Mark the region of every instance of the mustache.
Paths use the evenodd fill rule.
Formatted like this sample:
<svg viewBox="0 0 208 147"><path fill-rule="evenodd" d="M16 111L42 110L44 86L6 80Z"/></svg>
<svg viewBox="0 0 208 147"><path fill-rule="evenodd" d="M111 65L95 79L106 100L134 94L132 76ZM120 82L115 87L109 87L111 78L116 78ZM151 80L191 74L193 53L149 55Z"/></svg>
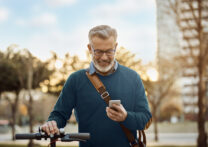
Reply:
<svg viewBox="0 0 208 147"><path fill-rule="evenodd" d="M111 63L113 61L109 60L99 60L96 62L101 63L102 62L107 63Z"/></svg>

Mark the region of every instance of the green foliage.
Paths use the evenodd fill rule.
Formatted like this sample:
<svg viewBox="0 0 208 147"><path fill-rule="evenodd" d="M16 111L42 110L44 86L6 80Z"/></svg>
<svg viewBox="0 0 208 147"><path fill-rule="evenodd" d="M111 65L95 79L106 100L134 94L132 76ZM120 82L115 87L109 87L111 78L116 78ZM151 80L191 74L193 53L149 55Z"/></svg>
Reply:
<svg viewBox="0 0 208 147"><path fill-rule="evenodd" d="M89 63L90 62L80 60L78 56L74 55L75 56L69 56L71 55L67 53L63 59L57 57L59 56L55 55L57 54L53 52L53 57L47 61L53 64L52 68L55 72L50 77L48 81L44 81L46 82L42 84L45 86L46 86L48 91L47 92L55 95L59 95L62 89L65 82L70 74L78 70L85 68L87 63ZM55 67L56 62L57 62L60 61L62 65L59 68Z"/></svg>
<svg viewBox="0 0 208 147"><path fill-rule="evenodd" d="M129 51L123 47L122 47L118 49L116 53L116 59L119 63L120 64L130 68L136 71L141 74L144 74L144 66L142 66L142 64L141 59L137 59L136 56L137 55Z"/></svg>
<svg viewBox="0 0 208 147"><path fill-rule="evenodd" d="M20 83L17 77L18 77L17 70L15 66L12 62L7 60L3 58L1 58L0 61L0 84L1 82L0 87L0 93L6 91L11 91L20 90L19 86L20 84Z"/></svg>
<svg viewBox="0 0 208 147"><path fill-rule="evenodd" d="M49 79L49 77L53 72L53 70L49 70L48 67L49 62L43 62L37 58L32 56L33 57L28 56L28 50L21 50L15 53L12 49L8 47L7 51L4 53L0 52L0 79L0 92L7 91L19 91L24 88L25 89L27 89L28 75L28 69L30 65L31 67L32 66L33 71L33 75L32 88L34 89L39 87L41 82L45 80ZM29 60L32 60L32 65L31 65L30 64Z"/></svg>
<svg viewBox="0 0 208 147"><path fill-rule="evenodd" d="M32 88L35 89L39 87L40 87L40 83L44 81L45 80L49 80L50 75L55 71L51 70L50 70L47 68L49 63L47 62L43 62L36 58L34 58L33 63L33 77Z"/></svg>

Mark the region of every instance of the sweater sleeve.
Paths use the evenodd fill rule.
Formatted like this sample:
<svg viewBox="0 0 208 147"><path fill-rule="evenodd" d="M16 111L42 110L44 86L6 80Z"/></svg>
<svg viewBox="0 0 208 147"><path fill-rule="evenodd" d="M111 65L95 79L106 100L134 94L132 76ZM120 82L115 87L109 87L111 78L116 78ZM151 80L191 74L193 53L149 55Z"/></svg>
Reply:
<svg viewBox="0 0 208 147"><path fill-rule="evenodd" d="M146 96L144 87L141 79L139 75L137 74L135 89L135 96L134 101L135 99L134 111L127 111L127 118L121 123L124 125L129 129L132 130L142 130L147 129L150 125L152 121L152 116L149 108L148 101Z"/></svg>
<svg viewBox="0 0 208 147"><path fill-rule="evenodd" d="M67 80L65 83L63 88L59 96L58 100L55 105L53 110L50 114L48 121L52 121L53 120L57 122L57 124L58 128L62 128L65 127L67 121L70 117L73 109L75 105L75 89L74 91L75 84L72 74Z"/></svg>

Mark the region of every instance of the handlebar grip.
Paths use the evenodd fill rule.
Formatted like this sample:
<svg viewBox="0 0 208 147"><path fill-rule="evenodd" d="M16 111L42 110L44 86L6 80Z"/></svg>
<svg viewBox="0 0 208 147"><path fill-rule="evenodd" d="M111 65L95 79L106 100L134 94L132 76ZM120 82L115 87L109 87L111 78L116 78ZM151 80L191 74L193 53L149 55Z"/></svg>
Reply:
<svg viewBox="0 0 208 147"><path fill-rule="evenodd" d="M86 140L90 139L90 133L70 133L69 136L69 138L75 138L79 139Z"/></svg>
<svg viewBox="0 0 208 147"><path fill-rule="evenodd" d="M15 137L17 139L37 139L38 135L37 133L32 133L34 134L16 134Z"/></svg>

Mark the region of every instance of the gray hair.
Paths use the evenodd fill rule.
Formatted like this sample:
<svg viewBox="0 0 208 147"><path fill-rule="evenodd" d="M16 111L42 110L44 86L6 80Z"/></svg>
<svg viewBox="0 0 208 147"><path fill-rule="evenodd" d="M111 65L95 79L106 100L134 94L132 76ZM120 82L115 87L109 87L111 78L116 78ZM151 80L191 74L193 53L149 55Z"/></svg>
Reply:
<svg viewBox="0 0 208 147"><path fill-rule="evenodd" d="M111 36L114 37L115 42L117 39L117 31L113 28L109 27L111 26L105 25L100 25L95 27L94 27L90 30L88 36L90 44L91 42L93 37L97 37L105 40L106 39L110 38Z"/></svg>

